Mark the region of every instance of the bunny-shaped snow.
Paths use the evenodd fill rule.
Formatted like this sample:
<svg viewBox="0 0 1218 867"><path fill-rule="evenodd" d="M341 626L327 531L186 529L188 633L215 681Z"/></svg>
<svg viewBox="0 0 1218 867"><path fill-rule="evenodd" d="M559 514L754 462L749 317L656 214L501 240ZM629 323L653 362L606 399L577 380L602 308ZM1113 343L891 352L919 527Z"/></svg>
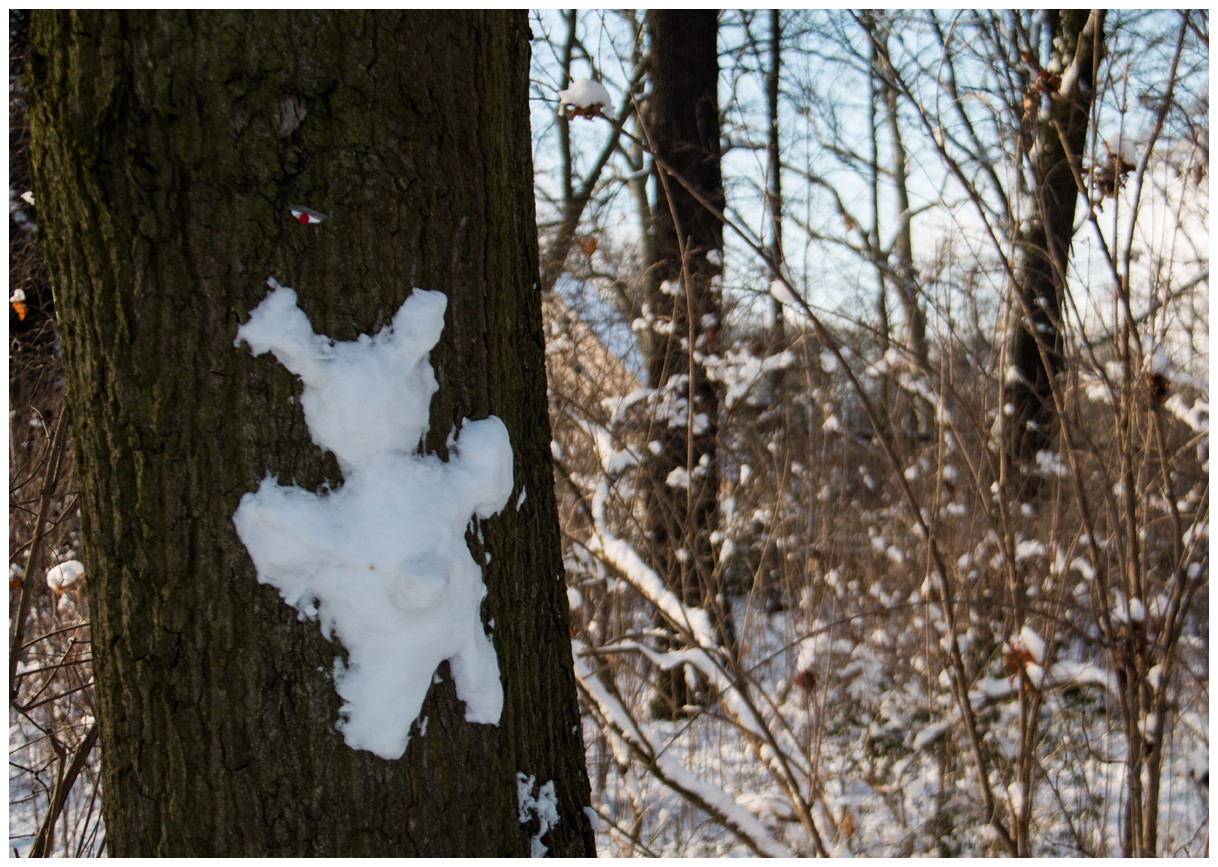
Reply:
<svg viewBox="0 0 1218 867"><path fill-rule="evenodd" d="M416 289L395 315L391 327L349 343L337 343L314 333L292 290L271 281L272 290L237 333L257 356L269 350L304 383L301 401L313 442L336 453L346 480L340 489L321 495L266 477L257 491L244 495L233 520L255 564L259 581L277 587L285 601L309 617L319 617L325 635L337 635L350 655L346 666L336 659L335 686L344 703L339 724L348 745L390 759L401 757L437 665L447 658L469 722L498 724L503 701L495 650L481 623L480 604L486 593L481 571L465 543L465 530L473 518L487 518L504 507L513 487L512 453L507 429L497 417L464 422L449 462L413 451L427 429L429 403L438 386L427 356L442 332L445 295Z"/></svg>

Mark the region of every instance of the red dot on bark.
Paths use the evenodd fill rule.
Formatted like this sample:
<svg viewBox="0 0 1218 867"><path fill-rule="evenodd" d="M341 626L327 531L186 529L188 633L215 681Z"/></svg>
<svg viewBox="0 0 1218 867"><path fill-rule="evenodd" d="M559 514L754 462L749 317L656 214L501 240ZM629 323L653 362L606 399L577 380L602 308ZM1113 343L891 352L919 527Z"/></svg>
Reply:
<svg viewBox="0 0 1218 867"><path fill-rule="evenodd" d="M310 222L310 218L308 214L302 212L299 216L298 220L302 225L306 225Z"/></svg>

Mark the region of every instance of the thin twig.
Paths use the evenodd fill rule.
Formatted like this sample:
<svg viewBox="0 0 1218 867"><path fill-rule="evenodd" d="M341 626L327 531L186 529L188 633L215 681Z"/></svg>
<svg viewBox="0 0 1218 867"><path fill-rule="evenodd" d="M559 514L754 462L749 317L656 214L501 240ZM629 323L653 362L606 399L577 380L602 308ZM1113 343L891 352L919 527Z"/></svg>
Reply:
<svg viewBox="0 0 1218 867"><path fill-rule="evenodd" d="M40 544L54 492L58 482L68 431L67 415L64 411L59 418L53 441L51 460L44 482L38 516L24 569L18 607L13 623L13 633L10 646L10 701L15 700L20 682L16 676L21 651L24 647L23 640L27 613L32 603L41 550Z"/></svg>
<svg viewBox="0 0 1218 867"><path fill-rule="evenodd" d="M85 766L89 754L99 737L99 724L95 721L88 731L66 771L58 780L46 814L40 827L28 857L49 857L52 852L54 827L66 804L68 796L77 778Z"/></svg>

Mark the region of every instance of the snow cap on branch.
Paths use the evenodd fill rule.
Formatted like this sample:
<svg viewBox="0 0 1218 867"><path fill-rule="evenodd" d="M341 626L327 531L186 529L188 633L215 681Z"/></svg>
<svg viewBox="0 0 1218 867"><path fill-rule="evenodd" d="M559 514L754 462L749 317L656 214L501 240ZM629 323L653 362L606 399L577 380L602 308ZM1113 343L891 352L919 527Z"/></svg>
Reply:
<svg viewBox="0 0 1218 867"><path fill-rule="evenodd" d="M770 285L770 294L781 303L801 306L798 299L788 286L786 282L782 280L773 280Z"/></svg>
<svg viewBox="0 0 1218 867"><path fill-rule="evenodd" d="M56 593L62 593L74 586L84 574L84 565L78 560L68 560L49 569L46 574L46 581L49 588Z"/></svg>
<svg viewBox="0 0 1218 867"><path fill-rule="evenodd" d="M573 107L574 111L568 117L578 114L585 117L606 116L601 114L602 110L609 115L613 114L615 109L608 91L600 83L586 79L575 79L570 88L560 91L559 98L562 107Z"/></svg>

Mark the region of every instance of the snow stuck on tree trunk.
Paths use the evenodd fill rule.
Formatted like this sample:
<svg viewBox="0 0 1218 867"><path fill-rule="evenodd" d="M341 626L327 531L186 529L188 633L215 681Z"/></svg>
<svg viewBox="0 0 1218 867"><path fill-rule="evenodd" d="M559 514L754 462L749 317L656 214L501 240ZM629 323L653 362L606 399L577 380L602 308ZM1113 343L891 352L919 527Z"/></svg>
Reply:
<svg viewBox="0 0 1218 867"><path fill-rule="evenodd" d="M539 833L531 836L531 858L545 858L549 848L540 841L559 821L555 783L551 780L539 787L537 799L532 796L532 790L536 777L518 772L517 777L519 820L521 824L528 824L534 815L538 818L540 825Z"/></svg>
<svg viewBox="0 0 1218 867"><path fill-rule="evenodd" d="M403 755L436 667L447 658L468 722L498 724L504 700L495 650L481 623L480 604L487 591L464 537L472 519L487 519L505 506L513 486L512 453L507 429L497 417L464 422L449 462L413 452L427 430L430 401L438 386L427 355L440 337L447 300L442 293L415 289L402 305L388 329L341 344L314 333L292 290L269 279L271 291L236 334L257 356L269 350L305 384L300 402L314 443L335 453L346 480L340 489L317 494L293 485L280 485L268 474L256 492L245 494L232 520L254 562L259 582L273 585L303 617L317 617L327 638L336 635L349 654L349 665L335 659L335 686L343 702L338 725L348 745L393 760Z"/></svg>

